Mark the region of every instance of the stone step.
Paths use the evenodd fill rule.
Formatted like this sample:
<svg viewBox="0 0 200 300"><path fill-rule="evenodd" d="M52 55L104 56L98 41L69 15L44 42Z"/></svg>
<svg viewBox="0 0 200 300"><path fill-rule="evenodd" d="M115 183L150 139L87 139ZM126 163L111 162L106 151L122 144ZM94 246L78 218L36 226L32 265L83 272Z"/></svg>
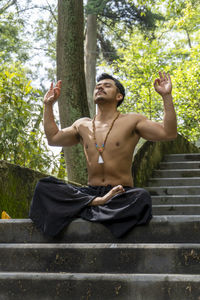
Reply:
<svg viewBox="0 0 200 300"><path fill-rule="evenodd" d="M160 186L158 187L146 187L145 189L149 191L152 196L157 195L200 195L200 187L198 186Z"/></svg>
<svg viewBox="0 0 200 300"><path fill-rule="evenodd" d="M42 272L93 273L144 273L153 274L157 273L180 274L200 274L200 244L124 244L108 243L98 244L94 243L90 244L60 244L0 244L0 272Z"/></svg>
<svg viewBox="0 0 200 300"><path fill-rule="evenodd" d="M153 177L162 178L171 178L184 177L188 178L189 177L200 177L200 169L168 169L166 170L157 170L153 171Z"/></svg>
<svg viewBox="0 0 200 300"><path fill-rule="evenodd" d="M161 204L163 205L153 205L153 215L200 215L200 204L193 205L183 204L177 205L179 204L173 205L165 205Z"/></svg>
<svg viewBox="0 0 200 300"><path fill-rule="evenodd" d="M200 293L200 275L178 274L94 274L52 273L8 273L0 272L0 300L7 300L67 300L65 299L74 300L110 300L114 299L125 300L154 300L158 299L183 300L198 300Z"/></svg>
<svg viewBox="0 0 200 300"><path fill-rule="evenodd" d="M200 167L200 161L192 161L194 162L188 161L190 162L161 162L159 165L160 169L199 169Z"/></svg>
<svg viewBox="0 0 200 300"><path fill-rule="evenodd" d="M152 196L152 201L153 205L158 205L165 204L172 205L185 204L189 204L193 205L200 204L200 195L161 195L157 196Z"/></svg>
<svg viewBox="0 0 200 300"><path fill-rule="evenodd" d="M170 162L187 161L200 161L200 153L189 153L187 154L175 154L165 155L163 160L166 161Z"/></svg>
<svg viewBox="0 0 200 300"><path fill-rule="evenodd" d="M160 166L160 170L155 170L147 188L152 195L154 217L148 226L139 226L132 230L123 239L116 239L102 224L89 222L79 219L74 221L59 234L58 238L49 238L40 233L30 219L22 220L0 220L0 300L83 300L110 300L114 299L127 300L155 300L159 299L186 300L200 300L200 258L200 153L196 154L166 155Z"/></svg>
<svg viewBox="0 0 200 300"><path fill-rule="evenodd" d="M200 186L200 177L184 178L178 177L180 178L150 178L148 182L148 186L151 187L169 186Z"/></svg>
<svg viewBox="0 0 200 300"><path fill-rule="evenodd" d="M200 243L200 215L191 215L183 216L179 215L171 216L166 215L164 216L154 216L150 223L144 226L139 226L130 231L127 235L120 239L114 238L108 229L99 223L94 223L78 219L72 222L69 226L65 228L57 238L48 238L46 237L36 229L31 220L22 219L0 220L0 243L79 243L164 243Z"/></svg>

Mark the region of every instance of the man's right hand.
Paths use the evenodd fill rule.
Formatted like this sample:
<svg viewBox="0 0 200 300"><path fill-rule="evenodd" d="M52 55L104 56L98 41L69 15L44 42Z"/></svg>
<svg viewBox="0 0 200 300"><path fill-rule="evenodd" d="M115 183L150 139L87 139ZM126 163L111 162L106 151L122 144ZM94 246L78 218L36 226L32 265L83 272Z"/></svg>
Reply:
<svg viewBox="0 0 200 300"><path fill-rule="evenodd" d="M61 89L61 83L62 83L60 79L55 86L56 87L53 87L53 83L52 82L49 90L45 95L44 98L44 104L49 104L53 105L56 102L60 95Z"/></svg>

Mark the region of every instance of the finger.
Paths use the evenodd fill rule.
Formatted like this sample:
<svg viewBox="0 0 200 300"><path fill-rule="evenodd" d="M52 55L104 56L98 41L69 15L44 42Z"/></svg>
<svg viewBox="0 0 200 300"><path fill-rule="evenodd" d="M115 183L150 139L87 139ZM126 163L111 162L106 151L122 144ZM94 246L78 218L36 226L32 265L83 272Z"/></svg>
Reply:
<svg viewBox="0 0 200 300"><path fill-rule="evenodd" d="M124 187L122 185L118 185L117 188L120 189Z"/></svg>
<svg viewBox="0 0 200 300"><path fill-rule="evenodd" d="M159 75L161 80L163 80L164 79L161 71L160 70Z"/></svg>
<svg viewBox="0 0 200 300"><path fill-rule="evenodd" d="M167 75L169 81L171 82L171 78L169 72Z"/></svg>
<svg viewBox="0 0 200 300"><path fill-rule="evenodd" d="M60 80L59 80L56 85L56 87L62 88L61 87L62 81Z"/></svg>
<svg viewBox="0 0 200 300"><path fill-rule="evenodd" d="M56 99L58 95L58 93L56 89L54 87L53 91L54 95L54 99Z"/></svg>
<svg viewBox="0 0 200 300"><path fill-rule="evenodd" d="M168 79L165 72L163 72L164 78L165 80L169 80Z"/></svg>
<svg viewBox="0 0 200 300"><path fill-rule="evenodd" d="M156 78L154 82L154 87L157 87L155 86L160 85L161 81L159 78Z"/></svg>
<svg viewBox="0 0 200 300"><path fill-rule="evenodd" d="M125 191L122 185L118 185L117 188L118 191L120 192L124 192Z"/></svg>
<svg viewBox="0 0 200 300"><path fill-rule="evenodd" d="M50 89L51 91L53 88L53 82L51 82Z"/></svg>
<svg viewBox="0 0 200 300"><path fill-rule="evenodd" d="M113 188L115 191L115 192L119 192L120 190L120 185L116 186Z"/></svg>
<svg viewBox="0 0 200 300"><path fill-rule="evenodd" d="M55 85L54 89L57 93L58 92L60 91L60 87L56 87Z"/></svg>
<svg viewBox="0 0 200 300"><path fill-rule="evenodd" d="M122 185L120 185L120 187L123 193L125 191Z"/></svg>
<svg viewBox="0 0 200 300"><path fill-rule="evenodd" d="M61 88L57 87L53 89L54 93L54 96L59 97L60 93L60 89Z"/></svg>

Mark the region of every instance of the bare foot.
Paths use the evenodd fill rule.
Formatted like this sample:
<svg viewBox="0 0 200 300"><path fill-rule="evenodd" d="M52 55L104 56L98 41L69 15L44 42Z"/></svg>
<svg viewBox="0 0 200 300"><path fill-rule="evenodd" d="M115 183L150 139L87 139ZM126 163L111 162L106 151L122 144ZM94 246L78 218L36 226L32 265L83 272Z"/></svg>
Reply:
<svg viewBox="0 0 200 300"><path fill-rule="evenodd" d="M102 205L104 204L110 199L114 196L121 193L125 192L125 191L122 185L118 185L118 186L113 187L107 194L102 197L97 197L94 199L93 200L89 205L93 206Z"/></svg>

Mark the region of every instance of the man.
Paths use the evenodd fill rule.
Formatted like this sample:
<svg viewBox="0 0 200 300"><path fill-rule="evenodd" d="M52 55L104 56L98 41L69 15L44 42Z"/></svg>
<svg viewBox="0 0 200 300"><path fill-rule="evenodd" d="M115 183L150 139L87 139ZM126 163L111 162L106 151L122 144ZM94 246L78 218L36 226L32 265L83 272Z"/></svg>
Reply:
<svg viewBox="0 0 200 300"><path fill-rule="evenodd" d="M122 114L117 111L117 107L123 102L125 94L124 88L118 80L105 73L98 78L94 93L94 100L98 107L98 112L94 119L84 118L75 121L70 127L60 130L54 121L53 106L60 94L61 86L61 80L53 88L53 83L44 98L44 129L49 145L66 147L81 143L86 157L88 173L88 187L78 188L51 177L40 180L36 188L30 211L30 217L44 233L54 236L59 233L62 228L68 224L75 218L80 217L87 220L101 223L108 227L116 237L121 237L134 226L148 223L152 217L151 210L151 199L149 193L143 189L133 187L132 168L132 158L135 147L141 137L153 141L171 140L177 137L177 131L176 116L172 100L172 86L170 76L159 72L159 77L154 82L154 89L163 97L164 109L163 123L152 122L141 114L133 113Z"/></svg>

